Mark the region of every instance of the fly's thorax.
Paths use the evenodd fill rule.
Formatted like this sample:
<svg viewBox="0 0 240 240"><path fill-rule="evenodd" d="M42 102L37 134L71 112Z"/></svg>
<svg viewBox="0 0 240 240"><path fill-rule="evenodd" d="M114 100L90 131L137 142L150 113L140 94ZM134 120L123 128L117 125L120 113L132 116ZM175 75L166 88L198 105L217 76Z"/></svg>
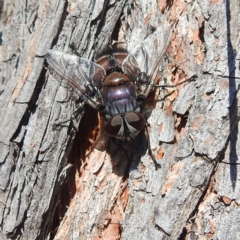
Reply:
<svg viewBox="0 0 240 240"><path fill-rule="evenodd" d="M112 72L110 75L105 78L103 83L103 87L112 87L116 86L129 82L129 80L128 76L122 73L118 72Z"/></svg>
<svg viewBox="0 0 240 240"><path fill-rule="evenodd" d="M99 57L97 58L96 63L102 66L106 71L106 73L109 69L113 69L119 66L121 66L123 61L127 56L128 55L126 51L121 51L113 52L111 48L110 50L109 50Z"/></svg>

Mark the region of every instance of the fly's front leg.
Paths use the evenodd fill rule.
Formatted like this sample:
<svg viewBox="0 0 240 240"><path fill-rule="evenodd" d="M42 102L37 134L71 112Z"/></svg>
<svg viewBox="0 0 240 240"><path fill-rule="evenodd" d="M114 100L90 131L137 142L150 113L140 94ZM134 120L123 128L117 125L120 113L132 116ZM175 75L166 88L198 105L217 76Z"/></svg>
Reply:
<svg viewBox="0 0 240 240"><path fill-rule="evenodd" d="M173 89L172 91L168 91L168 93L163 95L164 94L160 94L163 93L163 91L159 91L158 96L158 101L164 101L164 99L165 99L169 96L171 96L174 92L176 90L172 88L176 88L178 86L187 82L195 81L195 80L197 76L195 75L193 75L193 76L187 79L176 84L171 85L165 84L157 85L159 84L153 84L152 87L160 88L164 88L162 89L168 88Z"/></svg>
<svg viewBox="0 0 240 240"><path fill-rule="evenodd" d="M197 76L198 75L193 75L193 76L183 81L173 85L164 84L162 85L153 84L152 88L153 87L166 88L174 88L186 82L194 81Z"/></svg>
<svg viewBox="0 0 240 240"><path fill-rule="evenodd" d="M147 137L148 147L148 153L152 160L155 166L155 168L157 171L160 167L161 169L161 164L157 162L156 158L155 158L153 153L151 149L150 136L149 138L148 128L147 124L148 124L146 121L145 129Z"/></svg>

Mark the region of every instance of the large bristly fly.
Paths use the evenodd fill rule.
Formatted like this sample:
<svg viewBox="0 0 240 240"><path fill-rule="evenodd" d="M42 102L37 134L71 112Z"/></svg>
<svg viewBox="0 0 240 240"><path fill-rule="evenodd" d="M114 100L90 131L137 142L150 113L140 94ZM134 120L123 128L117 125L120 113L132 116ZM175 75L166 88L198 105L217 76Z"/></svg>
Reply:
<svg viewBox="0 0 240 240"><path fill-rule="evenodd" d="M87 59L64 53L54 50L49 50L46 55L46 59L51 69L55 71L60 77L68 82L79 94L84 101L92 107L100 110L104 119L105 129L109 135L123 140L135 138L139 132L143 129L146 123L145 117L142 113L143 105L143 100L148 97L154 86L158 69L169 42L170 36L170 27L165 30L158 29L135 47L132 51L129 52L113 48L112 54L104 54L97 58L95 62L91 61Z"/></svg>

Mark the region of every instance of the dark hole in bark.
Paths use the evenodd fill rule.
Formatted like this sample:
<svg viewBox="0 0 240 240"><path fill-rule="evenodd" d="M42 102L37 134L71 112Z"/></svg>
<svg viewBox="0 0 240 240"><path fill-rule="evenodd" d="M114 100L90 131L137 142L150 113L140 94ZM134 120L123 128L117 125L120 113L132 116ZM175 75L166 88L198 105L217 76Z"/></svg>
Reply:
<svg viewBox="0 0 240 240"><path fill-rule="evenodd" d="M204 38L204 30L205 26L204 25L204 21L199 29L199 37L202 43L203 42L205 41Z"/></svg>
<svg viewBox="0 0 240 240"><path fill-rule="evenodd" d="M181 234L178 239L179 240L185 240L187 235L187 231L185 227L184 227Z"/></svg>
<svg viewBox="0 0 240 240"><path fill-rule="evenodd" d="M111 35L112 40L118 41L119 32L121 27L121 23L120 18L119 18L116 24L114 30L113 28L112 37Z"/></svg>
<svg viewBox="0 0 240 240"><path fill-rule="evenodd" d="M167 0L167 3L166 4L168 8L171 8L173 4L174 1L172 0Z"/></svg>
<svg viewBox="0 0 240 240"><path fill-rule="evenodd" d="M178 115L176 116L181 118L180 124L177 126L177 131L180 132L181 132L181 129L184 128L185 128L188 118L189 112L188 111L183 115L176 114Z"/></svg>
<svg viewBox="0 0 240 240"><path fill-rule="evenodd" d="M67 211L71 201L73 198L77 190L76 181L80 176L80 170L82 163L84 163L87 151L91 150L92 142L89 140L95 141L97 134L99 122L98 111L94 109L87 105L86 105L84 114L82 118L79 126L79 130L76 135L73 144L70 154L69 153L68 163L73 165L69 173L65 183L61 191L59 198L58 204L56 208L54 217L53 218L51 239L53 239L57 231L59 226Z"/></svg>

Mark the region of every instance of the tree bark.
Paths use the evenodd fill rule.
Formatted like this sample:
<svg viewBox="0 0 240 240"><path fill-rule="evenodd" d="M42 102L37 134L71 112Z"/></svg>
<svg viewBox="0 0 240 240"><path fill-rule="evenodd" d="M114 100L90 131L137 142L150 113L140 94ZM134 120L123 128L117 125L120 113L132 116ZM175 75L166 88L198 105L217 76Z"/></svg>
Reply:
<svg viewBox="0 0 240 240"><path fill-rule="evenodd" d="M240 193L238 150L239 142L238 124L239 117L238 94L239 78L239 55L240 5L237 0L229 1L225 0L187 1L182 0L166 1L115 1L65 1L61 0L43 1L32 0L12 3L6 0L0 7L2 8L0 27L3 31L0 98L0 208L1 226L0 239L141 239L240 239ZM84 57L91 60L114 40L127 42L129 51L157 28L168 24L172 26L172 34L167 53L159 69L160 83L175 84L195 76L192 80L173 88L156 89L146 101L144 112L148 120L148 132L143 130L133 142L122 142L108 137L103 129L100 114L84 104L75 92L49 74L44 56L50 48ZM161 168L156 169L148 152L148 143Z"/></svg>

